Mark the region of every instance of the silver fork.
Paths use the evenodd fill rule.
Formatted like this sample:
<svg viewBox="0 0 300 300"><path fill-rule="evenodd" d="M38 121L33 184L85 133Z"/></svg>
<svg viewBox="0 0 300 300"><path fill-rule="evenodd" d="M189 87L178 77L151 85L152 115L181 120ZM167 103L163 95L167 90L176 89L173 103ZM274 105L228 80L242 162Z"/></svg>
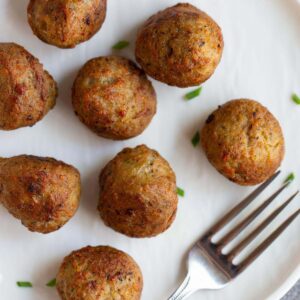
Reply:
<svg viewBox="0 0 300 300"><path fill-rule="evenodd" d="M208 231L193 247L190 251L188 257L188 273L185 279L181 285L167 300L181 300L185 299L195 292L202 289L220 289L224 287L248 267L288 226L300 213L300 208L288 218L259 245L256 249L239 264L234 264L233 260L258 234L262 232L297 195L299 191L294 194L288 199L264 220L257 227L226 255L221 253L225 246L237 236L288 186L289 182L285 184L244 219L224 236L221 240L216 243L212 242L212 238L218 232L244 209L279 175L280 171L277 173L251 193L251 194L235 207L211 228Z"/></svg>

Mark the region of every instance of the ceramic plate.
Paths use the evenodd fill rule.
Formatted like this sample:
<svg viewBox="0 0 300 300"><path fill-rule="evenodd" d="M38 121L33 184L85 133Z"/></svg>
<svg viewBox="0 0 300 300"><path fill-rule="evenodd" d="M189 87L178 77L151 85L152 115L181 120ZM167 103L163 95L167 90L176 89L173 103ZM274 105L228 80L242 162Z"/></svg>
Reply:
<svg viewBox="0 0 300 300"><path fill-rule="evenodd" d="M188 249L215 221L253 189L238 186L219 175L208 162L200 148L194 148L190 141L196 130L200 128L211 111L228 100L241 97L256 99L269 108L279 120L284 130L286 141L286 156L282 166L282 174L254 205L276 189L292 170L299 175L291 186L278 200L275 206L288 197L300 185L300 141L299 130L300 108L290 100L291 92L300 92L300 4L295 0L200 0L188 1L210 14L222 27L225 43L223 59L213 77L203 85L203 92L199 98L189 102L183 101L183 95L191 89L173 88L153 80L158 96L158 112L148 129L140 136L129 141L115 142L97 137L78 121L72 110L70 99L70 90L77 71L89 59L97 56L112 54L111 46L120 40L130 40L131 46L119 53L134 60L134 46L136 31L146 18L161 9L176 4L178 0L109 0L107 18L102 30L89 41L73 49L63 50L43 43L32 34L26 18L27 0L0 0L0 41L18 42L39 58L59 84L59 96L57 106L44 119L33 127L9 132L0 132L0 155L6 157L22 154L31 154L43 156L51 156L75 165L82 173L83 193L80 209L73 219L59 231L46 235L31 233L1 207L0 212L0 247L1 299L43 300L58 299L55 289L46 287L45 283L55 276L63 257L73 250L88 245L110 245L126 251L136 259L143 271L145 284L142 299L149 300L166 299L183 278L185 271L184 258ZM105 164L124 147L143 143L159 151L171 164L177 175L178 185L186 190L186 196L180 199L177 218L170 230L156 238L148 239L132 239L115 232L102 223L96 209L98 194L98 174ZM245 273L221 291L204 291L196 294L190 299L223 300L251 300L278 299L294 284L300 273L300 245L299 232L300 220L297 220ZM299 206L299 198L267 229L268 234L285 217ZM33 281L34 289L18 288L15 283L19 280ZM265 233L249 247L253 247L267 234Z"/></svg>

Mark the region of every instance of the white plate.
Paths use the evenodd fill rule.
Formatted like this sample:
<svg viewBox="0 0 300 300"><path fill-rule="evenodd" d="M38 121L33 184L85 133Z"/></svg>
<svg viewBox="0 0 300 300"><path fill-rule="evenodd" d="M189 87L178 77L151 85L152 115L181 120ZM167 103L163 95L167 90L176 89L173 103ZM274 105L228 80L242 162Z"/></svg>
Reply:
<svg viewBox="0 0 300 300"><path fill-rule="evenodd" d="M120 39L131 40L131 46L122 52L125 56L133 58L136 30L148 16L170 5L176 4L178 0L109 0L107 19L101 31L90 41L70 50L63 50L44 44L33 35L26 21L26 0L0 0L0 15L1 41L14 41L24 46L41 60L58 82L60 94L56 108L42 121L32 128L26 128L11 132L0 132L0 156L11 156L25 153L44 156L51 156L75 165L82 172L83 194L80 209L74 218L60 230L52 234L46 235L31 233L0 207L0 271L1 275L0 298L7 300L50 300L58 299L55 289L45 288L45 283L54 277L62 258L72 250L88 245L109 244L130 253L140 265L143 271L145 283L143 299L148 300L165 299L184 277L184 256L187 250L211 224L251 190L251 188L240 187L226 180L211 167L201 150L192 147L190 140L194 133L203 123L208 114L219 105L230 99L241 97L257 99L267 106L279 119L285 132L287 151L282 168L283 174L274 184L273 189L278 186L290 171L299 172L296 181L282 197L281 201L294 191L300 182L300 148L299 125L300 109L289 99L293 91L300 93L300 7L296 0L199 0L189 1L210 14L222 26L225 42L225 49L222 61L213 77L205 84L201 97L188 103L183 101L182 96L189 90L173 88L154 81L158 96L158 112L151 125L140 137L124 142L114 142L99 138L83 126L74 115L70 102L70 89L77 70L90 58L111 53L111 46ZM169 160L177 174L178 184L186 190L186 198L181 198L177 218L170 230L154 239L130 239L104 226L96 210L98 191L97 181L100 170L122 147L138 145L142 143L156 149ZM248 300L279 299L293 284L299 276L300 255L299 220L297 220L249 270L223 290L200 292L190 299L225 300ZM33 282L34 289L16 288L16 280L28 280ZM299 207L299 199L288 209Z"/></svg>

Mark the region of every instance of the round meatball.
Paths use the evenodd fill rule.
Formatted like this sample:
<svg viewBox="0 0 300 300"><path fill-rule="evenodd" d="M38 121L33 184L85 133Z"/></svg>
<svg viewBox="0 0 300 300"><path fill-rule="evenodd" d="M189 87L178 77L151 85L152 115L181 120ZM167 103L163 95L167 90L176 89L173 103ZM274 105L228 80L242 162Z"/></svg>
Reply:
<svg viewBox="0 0 300 300"><path fill-rule="evenodd" d="M14 217L21 220L22 224L32 231L43 233L49 233L59 229L74 215L79 205L80 193L80 174L75 168L60 161L50 158L44 158L32 156L22 155L14 157L0 160L0 201Z"/></svg>
<svg viewBox="0 0 300 300"><path fill-rule="evenodd" d="M101 216L105 223L117 231L132 237L150 237L158 235L168 229L174 220L176 215L178 200L176 190L176 179L173 171L167 161L160 156L158 152L150 149L144 145L132 149L127 147L122 151L111 161L106 166L103 170L100 176L100 196L98 208Z"/></svg>
<svg viewBox="0 0 300 300"><path fill-rule="evenodd" d="M73 252L69 256L65 257L58 274L56 278L57 282L56 286L62 300L107 300L105 299L139 300L141 296L143 285L143 281L142 274L139 267L133 259L127 254L114 248L102 246L94 247L89 246Z"/></svg>
<svg viewBox="0 0 300 300"><path fill-rule="evenodd" d="M28 7L28 21L35 35L43 41L49 44L62 48L73 48L78 44L88 40L99 31L106 17L106 0L91 0L87 1L69 0L30 0Z"/></svg>
<svg viewBox="0 0 300 300"><path fill-rule="evenodd" d="M32 126L37 122L42 119L55 104L57 95L57 87L55 82L48 72L44 70L38 60L22 47L13 43L0 43L0 129L5 130L13 130L21 127Z"/></svg>
<svg viewBox="0 0 300 300"><path fill-rule="evenodd" d="M145 71L149 75L158 80L173 86L184 87L199 85L208 79L214 72L221 59L223 48L223 39L221 30L214 20L205 13L190 4L178 4L158 13L149 18L141 29L139 30L136 43L136 59Z"/></svg>
<svg viewBox="0 0 300 300"><path fill-rule="evenodd" d="M273 115L264 107L256 101L245 99L231 101L220 107L209 116L203 129L201 136L202 146L208 159L219 172L232 181L242 185L256 185L268 179L276 170L279 167L284 156L284 137L280 125Z"/></svg>
<svg viewBox="0 0 300 300"><path fill-rule="evenodd" d="M149 124L156 112L156 95L151 83L147 78L143 71L128 59L116 56L94 58L86 63L80 71L73 85L73 105L75 112L83 123L101 137L117 140L121 140L134 137L142 133Z"/></svg>

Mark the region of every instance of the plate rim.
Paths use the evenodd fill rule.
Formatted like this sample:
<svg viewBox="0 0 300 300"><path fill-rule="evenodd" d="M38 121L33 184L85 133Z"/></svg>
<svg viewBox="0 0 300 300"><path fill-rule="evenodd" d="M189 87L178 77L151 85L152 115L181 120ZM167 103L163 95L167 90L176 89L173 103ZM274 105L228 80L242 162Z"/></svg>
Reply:
<svg viewBox="0 0 300 300"><path fill-rule="evenodd" d="M273 293L268 296L266 300L278 300L285 296L295 285L300 279L300 265L298 265L292 274L289 276L287 278L284 282L284 283L279 286Z"/></svg>

